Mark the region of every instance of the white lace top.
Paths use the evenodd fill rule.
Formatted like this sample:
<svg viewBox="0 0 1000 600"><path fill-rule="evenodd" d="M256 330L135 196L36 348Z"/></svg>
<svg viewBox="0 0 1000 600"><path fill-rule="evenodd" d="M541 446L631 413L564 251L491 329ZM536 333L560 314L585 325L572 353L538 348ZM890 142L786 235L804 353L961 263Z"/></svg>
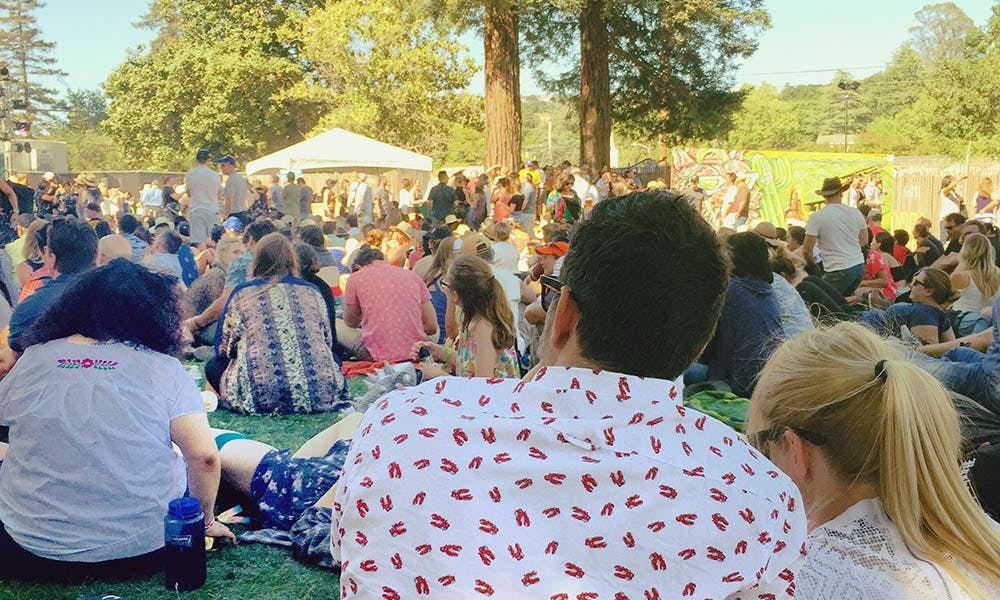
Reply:
<svg viewBox="0 0 1000 600"><path fill-rule="evenodd" d="M917 556L907 547L895 526L887 516L880 499L867 499L859 502L834 519L812 531L807 538L807 557L797 573L797 597L813 600L912 600L918 599L971 600L972 596L967 593L939 566ZM1000 598L1000 582L968 570L968 575L982 588L985 598Z"/></svg>

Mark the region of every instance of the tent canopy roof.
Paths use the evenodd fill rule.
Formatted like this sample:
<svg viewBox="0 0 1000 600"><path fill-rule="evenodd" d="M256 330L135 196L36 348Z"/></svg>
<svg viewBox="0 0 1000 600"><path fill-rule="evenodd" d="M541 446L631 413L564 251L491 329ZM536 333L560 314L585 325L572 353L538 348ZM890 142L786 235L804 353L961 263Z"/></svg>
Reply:
<svg viewBox="0 0 1000 600"><path fill-rule="evenodd" d="M336 128L247 163L246 170L249 175L288 170L307 172L321 172L355 170L366 171L414 170L430 172L432 168L431 158L338 128Z"/></svg>

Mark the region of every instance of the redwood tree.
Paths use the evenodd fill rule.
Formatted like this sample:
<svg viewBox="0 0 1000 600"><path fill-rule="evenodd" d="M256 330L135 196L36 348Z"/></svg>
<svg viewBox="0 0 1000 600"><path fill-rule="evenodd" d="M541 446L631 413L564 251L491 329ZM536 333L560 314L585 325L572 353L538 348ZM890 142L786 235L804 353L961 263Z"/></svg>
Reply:
<svg viewBox="0 0 1000 600"><path fill-rule="evenodd" d="M521 160L521 127L520 68L518 30L518 15L516 3L510 0L486 0L485 5L483 34L485 53L485 145L484 166L488 169L495 165L502 165L505 174L518 167Z"/></svg>
<svg viewBox="0 0 1000 600"><path fill-rule="evenodd" d="M607 3L603 0L587 0L580 13L579 25L580 35L580 162L596 169L610 165L611 99L609 68L609 44L608 31L604 13Z"/></svg>

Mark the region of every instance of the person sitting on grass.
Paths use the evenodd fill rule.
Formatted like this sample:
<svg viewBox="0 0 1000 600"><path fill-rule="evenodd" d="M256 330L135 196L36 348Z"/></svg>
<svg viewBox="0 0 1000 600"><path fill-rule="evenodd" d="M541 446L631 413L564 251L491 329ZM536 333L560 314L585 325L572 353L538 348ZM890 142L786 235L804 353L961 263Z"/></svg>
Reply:
<svg viewBox="0 0 1000 600"><path fill-rule="evenodd" d="M430 358L443 365L427 362L420 366L425 379L451 374L460 377L508 378L517 376L517 360L514 348L515 341L514 318L502 286L493 274L489 263L477 256L462 254L455 258L446 277L440 282L453 303L461 312L460 332L455 341L454 348L425 341L415 343L412 350L413 360L421 360L420 351L425 348L430 351Z"/></svg>
<svg viewBox="0 0 1000 600"><path fill-rule="evenodd" d="M363 414L351 413L307 441L294 453L289 449L281 450L233 431L213 429L212 434L219 452L223 482L248 500L253 509L247 513L256 513L255 525L259 528L290 532L296 557L330 567L330 515L334 497L333 489L343 467L351 441Z"/></svg>
<svg viewBox="0 0 1000 600"><path fill-rule="evenodd" d="M806 517L795 485L726 425L681 405L680 391L673 383L709 341L722 306L727 278L725 262L711 228L685 200L665 191L604 200L578 226L562 270L558 301L548 306L540 367L523 380L444 377L386 395L366 410L336 488L331 537L333 559L341 566L340 591L344 598L413 598L426 594L450 598L615 598L790 598L794 593L794 566L806 534Z"/></svg>
<svg viewBox="0 0 1000 600"><path fill-rule="evenodd" d="M810 529L796 583L796 597L826 599L849 597L871 599L931 598L982 599L1000 597L1000 529L990 520L963 480L960 419L946 390L910 361L899 347L856 324L842 323L832 328L803 333L780 346L764 368L750 404L749 441L794 480L802 494Z"/></svg>
<svg viewBox="0 0 1000 600"><path fill-rule="evenodd" d="M0 385L0 424L11 429L0 478L0 578L39 580L130 577L162 568L163 522L169 500L182 496L187 488L199 500L205 516L206 536L231 539L232 534L213 518L220 469L199 390L174 354L180 348L179 303L173 280L122 258L75 278L22 339L24 354Z"/></svg>
<svg viewBox="0 0 1000 600"><path fill-rule="evenodd" d="M183 299L186 315L199 315L216 301L222 294L224 289L227 270L232 261L245 252L242 242L238 239L230 237L220 238L216 247L211 267L188 288ZM196 339L201 345L213 345L218 322L214 322L197 332Z"/></svg>
<svg viewBox="0 0 1000 600"><path fill-rule="evenodd" d="M864 311L861 316L861 322L884 335L898 336L903 335L902 328L906 327L911 335L924 344L933 344L955 340L955 334L945 309L958 298L958 294L952 289L949 277L945 272L935 268L924 268L915 274L911 283L910 299L912 303L896 303L883 310Z"/></svg>
<svg viewBox="0 0 1000 600"><path fill-rule="evenodd" d="M271 233L255 245L251 281L236 288L226 303L216 340L216 356L207 363L205 369L206 378L219 393L221 407L248 414L281 414L338 411L348 407L348 395L346 383L331 350L335 338L323 298L315 286L298 278L298 264L292 243L280 233Z"/></svg>

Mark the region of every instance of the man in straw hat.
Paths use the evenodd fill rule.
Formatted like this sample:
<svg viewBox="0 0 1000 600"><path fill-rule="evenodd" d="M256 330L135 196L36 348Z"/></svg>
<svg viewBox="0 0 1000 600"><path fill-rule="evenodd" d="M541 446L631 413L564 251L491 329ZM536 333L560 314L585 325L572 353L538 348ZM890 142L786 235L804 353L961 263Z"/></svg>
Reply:
<svg viewBox="0 0 1000 600"><path fill-rule="evenodd" d="M818 245L825 270L823 278L844 296L852 295L863 278L865 261L864 248L868 245L867 226L864 218L858 209L843 204L843 193L848 187L837 177L824 179L823 187L815 192L826 205L811 215L807 223L805 241L803 245L803 256L809 265L814 263L813 248Z"/></svg>

